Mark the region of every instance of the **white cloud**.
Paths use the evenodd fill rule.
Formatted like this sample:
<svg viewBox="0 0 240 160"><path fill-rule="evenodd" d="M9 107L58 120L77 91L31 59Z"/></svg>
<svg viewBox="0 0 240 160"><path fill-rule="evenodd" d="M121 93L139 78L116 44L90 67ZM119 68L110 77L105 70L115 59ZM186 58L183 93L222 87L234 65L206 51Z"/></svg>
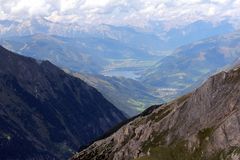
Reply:
<svg viewBox="0 0 240 160"><path fill-rule="evenodd" d="M79 1L77 0L61 0L60 3L60 11L63 12L73 9L77 6Z"/></svg>
<svg viewBox="0 0 240 160"><path fill-rule="evenodd" d="M223 4L225 4L231 1L229 0L211 0L211 2L216 3Z"/></svg>
<svg viewBox="0 0 240 160"><path fill-rule="evenodd" d="M207 15L210 16L212 16L216 14L216 9L213 5L212 7L209 7L207 11Z"/></svg>
<svg viewBox="0 0 240 160"><path fill-rule="evenodd" d="M86 0L84 4L83 3L83 8L90 8L99 7L103 7L109 4L109 2L110 4L112 0Z"/></svg>
<svg viewBox="0 0 240 160"><path fill-rule="evenodd" d="M236 19L236 16L240 16L240 0L147 0L149 1L143 0L14 0L8 1L4 0L0 0L0 19L18 19L27 18L35 16L42 16L46 17L50 20L69 23L90 23L99 24L97 23L115 24L119 25L124 24L140 26L144 26L148 24L148 22L155 21L162 21L167 23L166 26L176 25L180 25L183 23L187 23L198 20L204 19L217 21L218 19L222 19L226 16L231 19Z"/></svg>

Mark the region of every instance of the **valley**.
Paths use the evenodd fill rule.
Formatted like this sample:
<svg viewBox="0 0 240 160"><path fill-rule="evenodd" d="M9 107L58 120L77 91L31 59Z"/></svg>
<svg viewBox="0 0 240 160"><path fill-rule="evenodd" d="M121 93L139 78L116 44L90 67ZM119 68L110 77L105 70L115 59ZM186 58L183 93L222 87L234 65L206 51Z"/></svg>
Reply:
<svg viewBox="0 0 240 160"><path fill-rule="evenodd" d="M76 72L72 72L68 70L65 69L64 71L74 76L79 78L100 91L104 96L107 99L111 102L119 109L124 112L124 113L130 117L134 116L140 113L150 106L154 104L162 103L163 102L162 97L161 97L157 94L155 94L155 89L150 87L151 86L146 86L139 82L135 80L127 78L121 77L111 77L99 75L81 74Z"/></svg>
<svg viewBox="0 0 240 160"><path fill-rule="evenodd" d="M239 48L240 44L238 43L240 38L238 31L228 34L212 37L183 46L176 49L169 55L165 55L158 56L143 52L128 45L123 42L119 43L118 41L111 39L106 39L90 37L86 35L80 38L68 38L43 34L38 34L30 36L4 38L0 42L4 46L23 55L28 56L42 60L49 60L64 69L81 74L90 74L95 83L89 82L107 97L106 98L130 116L134 116L156 102L167 102L192 90L199 86L208 77L216 72L225 68L236 60L240 56ZM99 79L100 75L107 76L108 82L111 86L116 86L113 79L118 79L121 84L121 88L127 90L114 95L103 82L96 85L96 79ZM123 81L121 82L124 78L133 79L130 85L137 86L141 84L142 88L149 88L142 91L134 92L139 89L129 89L133 87ZM126 97L122 99L120 101L118 97ZM140 51L142 54L138 55Z"/></svg>

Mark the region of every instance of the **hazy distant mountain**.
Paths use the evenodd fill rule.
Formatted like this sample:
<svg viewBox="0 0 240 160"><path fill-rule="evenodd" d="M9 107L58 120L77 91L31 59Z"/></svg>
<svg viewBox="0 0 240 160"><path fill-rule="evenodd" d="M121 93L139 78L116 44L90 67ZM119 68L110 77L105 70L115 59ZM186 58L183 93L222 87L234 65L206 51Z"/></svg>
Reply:
<svg viewBox="0 0 240 160"><path fill-rule="evenodd" d="M191 93L178 98L166 104L157 106L153 106L128 123L124 125L107 137L94 143L87 148L81 151L74 156L71 160L84 160L88 159L103 160L186 160L240 160L240 121L240 92L239 88L240 84L240 68L234 68L227 72L221 72L211 77L199 88Z"/></svg>
<svg viewBox="0 0 240 160"><path fill-rule="evenodd" d="M197 40L234 31L233 25L226 21L221 21L215 24L207 21L196 21L187 25L174 28L167 29L162 22L155 21L149 24L149 26L145 28L139 28L128 26L116 26L104 24L100 25L83 25L73 24L55 23L47 20L39 17L21 21L22 22L4 20L6 21L0 21L0 37L19 36L23 36L41 33L46 34L62 36L67 37L91 37L113 39L132 48L136 48L145 53L162 55L169 53L166 51L172 50L179 46L187 44Z"/></svg>
<svg viewBox="0 0 240 160"><path fill-rule="evenodd" d="M159 49L159 44L160 40L159 37L154 34L149 32L145 32L126 26L118 27L104 24L96 26L92 25L64 24L51 22L43 18L33 18L23 21L19 22L15 21L0 21L0 37L21 36L25 36L30 35L37 34L41 33L42 34L56 35L66 37L76 38L89 37L94 37L97 39L111 39L117 41L121 44L125 44L127 46L131 48L137 48L139 51L149 53L154 52L158 53Z"/></svg>
<svg viewBox="0 0 240 160"><path fill-rule="evenodd" d="M35 159L41 160L52 159L65 159L80 147L85 145L102 135L107 131L120 122L126 119L122 112L103 97L98 91L81 80L67 74L52 64L48 61L38 61L31 58L24 57L13 53L1 47L0 48L0 137L0 160L16 159L20 160Z"/></svg>
<svg viewBox="0 0 240 160"><path fill-rule="evenodd" d="M103 24L95 26L94 24L90 25L67 24L51 22L43 18L38 17L38 18L27 19L21 22L5 20L0 21L0 30L1 44L10 49L22 54L38 58L51 60L53 63L72 69L70 70L92 73L100 73L106 75L115 76L119 75L131 78L132 77L136 78L137 74L150 66L154 63L167 55L171 54L174 49L183 45L199 40L213 36L228 33L234 30L233 26L226 21L221 21L215 24L205 21L197 21L184 26L180 26L167 30L163 23L155 21L145 28L139 28L128 26L116 26ZM41 55L33 52L38 51L41 51Z"/></svg>
<svg viewBox="0 0 240 160"><path fill-rule="evenodd" d="M162 38L163 42L159 45L163 47L164 50L172 50L183 45L185 45L199 40L206 39L206 38L218 35L229 33L235 30L232 25L227 21L222 21L218 23L214 24L210 22L201 20L189 24L185 26L181 26L167 30L163 30L161 26L163 25L160 23L153 23L152 26L152 32L156 33L161 38Z"/></svg>
<svg viewBox="0 0 240 160"><path fill-rule="evenodd" d="M60 66L68 68L72 70L90 73L99 73L102 71L107 70L119 62L123 61L127 63L132 60L141 61L155 61L153 56L143 52L139 49L133 48L119 42L113 39L106 38L86 37L85 36L77 38L66 38L58 36L52 36L44 34L35 34L37 35L18 37L14 37L4 38L0 43L7 48L27 56L33 57L38 59L49 60L54 63Z"/></svg>
<svg viewBox="0 0 240 160"><path fill-rule="evenodd" d="M212 74L222 67L227 67L225 66L234 62L240 55L240 32L238 31L233 33L222 36L214 37L183 46L175 50L173 54L164 58L150 68L142 75L141 80L144 83L150 84L154 86L161 87L173 88L182 90L187 88L196 83L200 80L206 78L207 76Z"/></svg>

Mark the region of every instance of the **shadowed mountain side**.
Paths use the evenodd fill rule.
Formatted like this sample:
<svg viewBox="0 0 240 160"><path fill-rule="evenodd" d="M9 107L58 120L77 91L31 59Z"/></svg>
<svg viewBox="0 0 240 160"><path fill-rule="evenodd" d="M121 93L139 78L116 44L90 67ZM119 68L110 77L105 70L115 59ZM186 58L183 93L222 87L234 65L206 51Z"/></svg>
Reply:
<svg viewBox="0 0 240 160"><path fill-rule="evenodd" d="M81 146L87 144L98 137L103 135L107 131L122 121L126 119L124 115L108 101L95 89L79 79L71 76L66 73L47 61L37 61L31 58L24 57L13 53L1 47L0 48L0 125L0 159L54 159L55 156L58 159L64 159L69 156Z"/></svg>

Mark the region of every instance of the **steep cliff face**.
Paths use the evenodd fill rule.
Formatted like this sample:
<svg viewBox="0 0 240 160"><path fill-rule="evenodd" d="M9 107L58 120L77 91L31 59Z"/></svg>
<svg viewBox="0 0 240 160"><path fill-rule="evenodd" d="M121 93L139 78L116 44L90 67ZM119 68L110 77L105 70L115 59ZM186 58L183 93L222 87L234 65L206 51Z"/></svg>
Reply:
<svg viewBox="0 0 240 160"><path fill-rule="evenodd" d="M33 59L17 55L1 47L0 48L0 160L11 159L39 159L65 159L82 146L89 143L123 120L125 120L125 116L109 102L95 89L82 81L67 74L49 62L47 61L37 61Z"/></svg>
<svg viewBox="0 0 240 160"><path fill-rule="evenodd" d="M191 93L181 97L167 104L162 105L155 109L150 114L141 115L122 127L116 132L105 139L96 142L84 150L75 155L72 160L84 160L88 159L95 160L133 160L131 159L143 160L217 160L221 159L234 160L240 159L240 88L240 68L235 68L227 72L221 72L211 77L198 89Z"/></svg>

